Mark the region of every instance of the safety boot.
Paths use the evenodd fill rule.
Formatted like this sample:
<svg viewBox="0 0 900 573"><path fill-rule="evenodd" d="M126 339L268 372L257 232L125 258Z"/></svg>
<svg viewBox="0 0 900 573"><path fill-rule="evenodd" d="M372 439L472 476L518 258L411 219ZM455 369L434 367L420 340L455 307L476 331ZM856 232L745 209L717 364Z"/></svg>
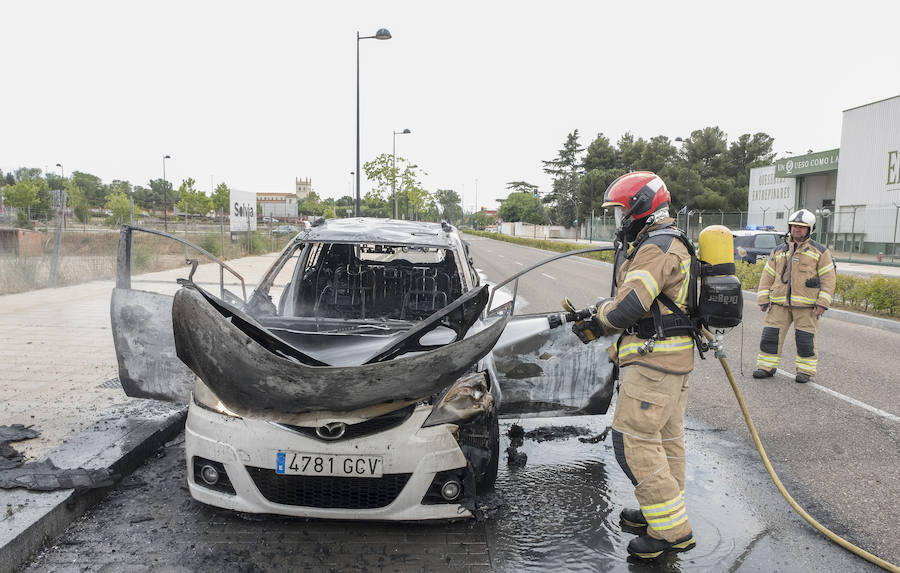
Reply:
<svg viewBox="0 0 900 573"><path fill-rule="evenodd" d="M678 552L685 552L693 549L696 545L693 535L690 531L686 536L672 542L654 538L646 534L631 540L627 546L627 550L630 555L638 559L653 559L667 552L677 553Z"/></svg>
<svg viewBox="0 0 900 573"><path fill-rule="evenodd" d="M802 372L798 372L795 377L795 381L799 383L806 383L814 381L810 374Z"/></svg>
<svg viewBox="0 0 900 573"><path fill-rule="evenodd" d="M646 533L647 523L646 519L640 509L627 508L620 511L620 527L623 531L637 535L643 535Z"/></svg>
<svg viewBox="0 0 900 573"><path fill-rule="evenodd" d="M774 368L770 370L766 370L761 368L757 368L752 374L753 378L759 379L766 378L774 376L776 369Z"/></svg>

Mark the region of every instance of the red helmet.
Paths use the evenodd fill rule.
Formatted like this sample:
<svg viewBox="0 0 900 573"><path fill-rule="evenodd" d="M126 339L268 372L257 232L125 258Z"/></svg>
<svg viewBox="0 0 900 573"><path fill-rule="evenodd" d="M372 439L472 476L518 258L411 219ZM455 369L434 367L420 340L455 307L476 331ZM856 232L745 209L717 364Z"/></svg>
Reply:
<svg viewBox="0 0 900 573"><path fill-rule="evenodd" d="M636 220L643 219L669 203L670 195L662 179L654 173L646 171L638 171L625 174L616 179L606 190L603 207L620 206L625 209L624 216Z"/></svg>

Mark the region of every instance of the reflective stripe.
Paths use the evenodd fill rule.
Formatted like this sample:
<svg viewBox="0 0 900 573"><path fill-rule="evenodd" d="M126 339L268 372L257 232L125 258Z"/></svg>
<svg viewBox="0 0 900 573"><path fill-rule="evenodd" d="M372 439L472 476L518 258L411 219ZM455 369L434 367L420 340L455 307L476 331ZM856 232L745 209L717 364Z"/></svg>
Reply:
<svg viewBox="0 0 900 573"><path fill-rule="evenodd" d="M656 530L664 530L671 529L683 523L687 520L687 516L685 508L681 508L678 512L666 518L656 519L648 519L648 526Z"/></svg>
<svg viewBox="0 0 900 573"><path fill-rule="evenodd" d="M681 287L675 301L676 305L680 306L684 304L687 298L687 294L689 282L688 273L689 273L691 261L689 259L681 262L681 268L682 274L684 275Z"/></svg>
<svg viewBox="0 0 900 573"><path fill-rule="evenodd" d="M809 304L815 304L816 299L800 296L801 295L791 294L791 302L797 302Z"/></svg>
<svg viewBox="0 0 900 573"><path fill-rule="evenodd" d="M694 340L686 336L674 336L659 340L654 341L653 352L672 352L692 349ZM618 354L620 359L627 356L638 353L638 348L644 345L644 341L620 345Z"/></svg>
<svg viewBox="0 0 900 573"><path fill-rule="evenodd" d="M757 360L757 365L761 367L766 367L766 369L776 368L780 362L780 357L771 355L759 354Z"/></svg>
<svg viewBox="0 0 900 573"><path fill-rule="evenodd" d="M830 271L834 269L834 264L832 263L818 270L817 275L821 276Z"/></svg>
<svg viewBox="0 0 900 573"><path fill-rule="evenodd" d="M821 291L820 291L817 298L821 298L824 299L829 305L832 301L832 295L828 294L827 292Z"/></svg>
<svg viewBox="0 0 900 573"><path fill-rule="evenodd" d="M651 273L645 270L634 270L626 273L623 283L624 283L634 280L639 280L645 287L650 294L652 298L656 298L659 293L659 288L655 279Z"/></svg>
<svg viewBox="0 0 900 573"><path fill-rule="evenodd" d="M768 289L763 289L758 291L758 296L768 296L770 292L770 290Z"/></svg>
<svg viewBox="0 0 900 573"><path fill-rule="evenodd" d="M778 303L782 303L786 302L786 296L776 296L771 294L769 295L770 301L771 302Z"/></svg>
<svg viewBox="0 0 900 573"><path fill-rule="evenodd" d="M645 516L658 515L671 512L683 505L684 501L684 493L682 491L679 497L661 503L643 506L645 505L640 506L641 511Z"/></svg>
<svg viewBox="0 0 900 573"><path fill-rule="evenodd" d="M820 255L814 251L807 250L800 253L803 255L809 256L809 257L814 259L814 260L818 261L820 257Z"/></svg>
<svg viewBox="0 0 900 573"><path fill-rule="evenodd" d="M764 267L764 271L773 277L775 277L776 273L774 269L769 265L769 261L768 260L766 264Z"/></svg>

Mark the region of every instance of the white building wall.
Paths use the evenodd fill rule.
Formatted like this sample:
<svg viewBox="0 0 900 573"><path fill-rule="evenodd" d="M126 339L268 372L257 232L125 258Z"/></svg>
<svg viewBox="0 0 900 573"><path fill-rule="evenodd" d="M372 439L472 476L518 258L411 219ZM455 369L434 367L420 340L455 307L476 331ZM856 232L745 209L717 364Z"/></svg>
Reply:
<svg viewBox="0 0 900 573"><path fill-rule="evenodd" d="M840 167L838 173L835 206L835 232L850 232L852 224L856 233L865 232L865 242L892 242L894 233L895 205L900 205L900 96L844 111L840 152ZM855 209L855 223L852 214Z"/></svg>
<svg viewBox="0 0 900 573"><path fill-rule="evenodd" d="M773 225L779 231L787 231L787 219L795 203L796 191L796 180L792 178L775 178L775 165L750 169L750 175L748 205L748 225Z"/></svg>

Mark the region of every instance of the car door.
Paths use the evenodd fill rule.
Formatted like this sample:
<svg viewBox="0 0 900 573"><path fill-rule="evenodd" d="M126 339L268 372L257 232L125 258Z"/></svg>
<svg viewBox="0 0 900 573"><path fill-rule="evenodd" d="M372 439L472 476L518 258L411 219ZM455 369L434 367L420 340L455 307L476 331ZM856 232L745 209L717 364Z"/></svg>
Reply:
<svg viewBox="0 0 900 573"><path fill-rule="evenodd" d="M606 413L612 398L615 382L614 367L606 349L617 342L618 336L607 336L584 345L571 331L571 322L551 327L551 318L562 315L564 310L517 313L516 308L520 283L537 274L547 265L579 253L603 251L611 251L613 247L597 247L550 257L497 284L494 288L488 313L503 311L512 315L492 353L489 368L498 381L501 391L500 415L504 417L577 415ZM608 272L611 276L612 268L610 264Z"/></svg>
<svg viewBox="0 0 900 573"><path fill-rule="evenodd" d="M164 250L160 245L168 240L179 242L219 264L220 292L223 299L238 303L241 299L224 288L224 270L238 278L244 292L243 278L226 264L200 247L173 235L153 230L124 226L121 231L118 248L116 284L111 296L110 312L112 333L119 369L119 379L126 394L131 397L148 398L187 404L196 378L194 374L176 355L172 315L174 292L180 285L173 279L163 281L151 279L141 282L148 290L136 288L132 281L132 263L135 257L134 241L136 230L141 237L154 236L153 249ZM183 266L183 274L193 277L194 266L189 270Z"/></svg>

